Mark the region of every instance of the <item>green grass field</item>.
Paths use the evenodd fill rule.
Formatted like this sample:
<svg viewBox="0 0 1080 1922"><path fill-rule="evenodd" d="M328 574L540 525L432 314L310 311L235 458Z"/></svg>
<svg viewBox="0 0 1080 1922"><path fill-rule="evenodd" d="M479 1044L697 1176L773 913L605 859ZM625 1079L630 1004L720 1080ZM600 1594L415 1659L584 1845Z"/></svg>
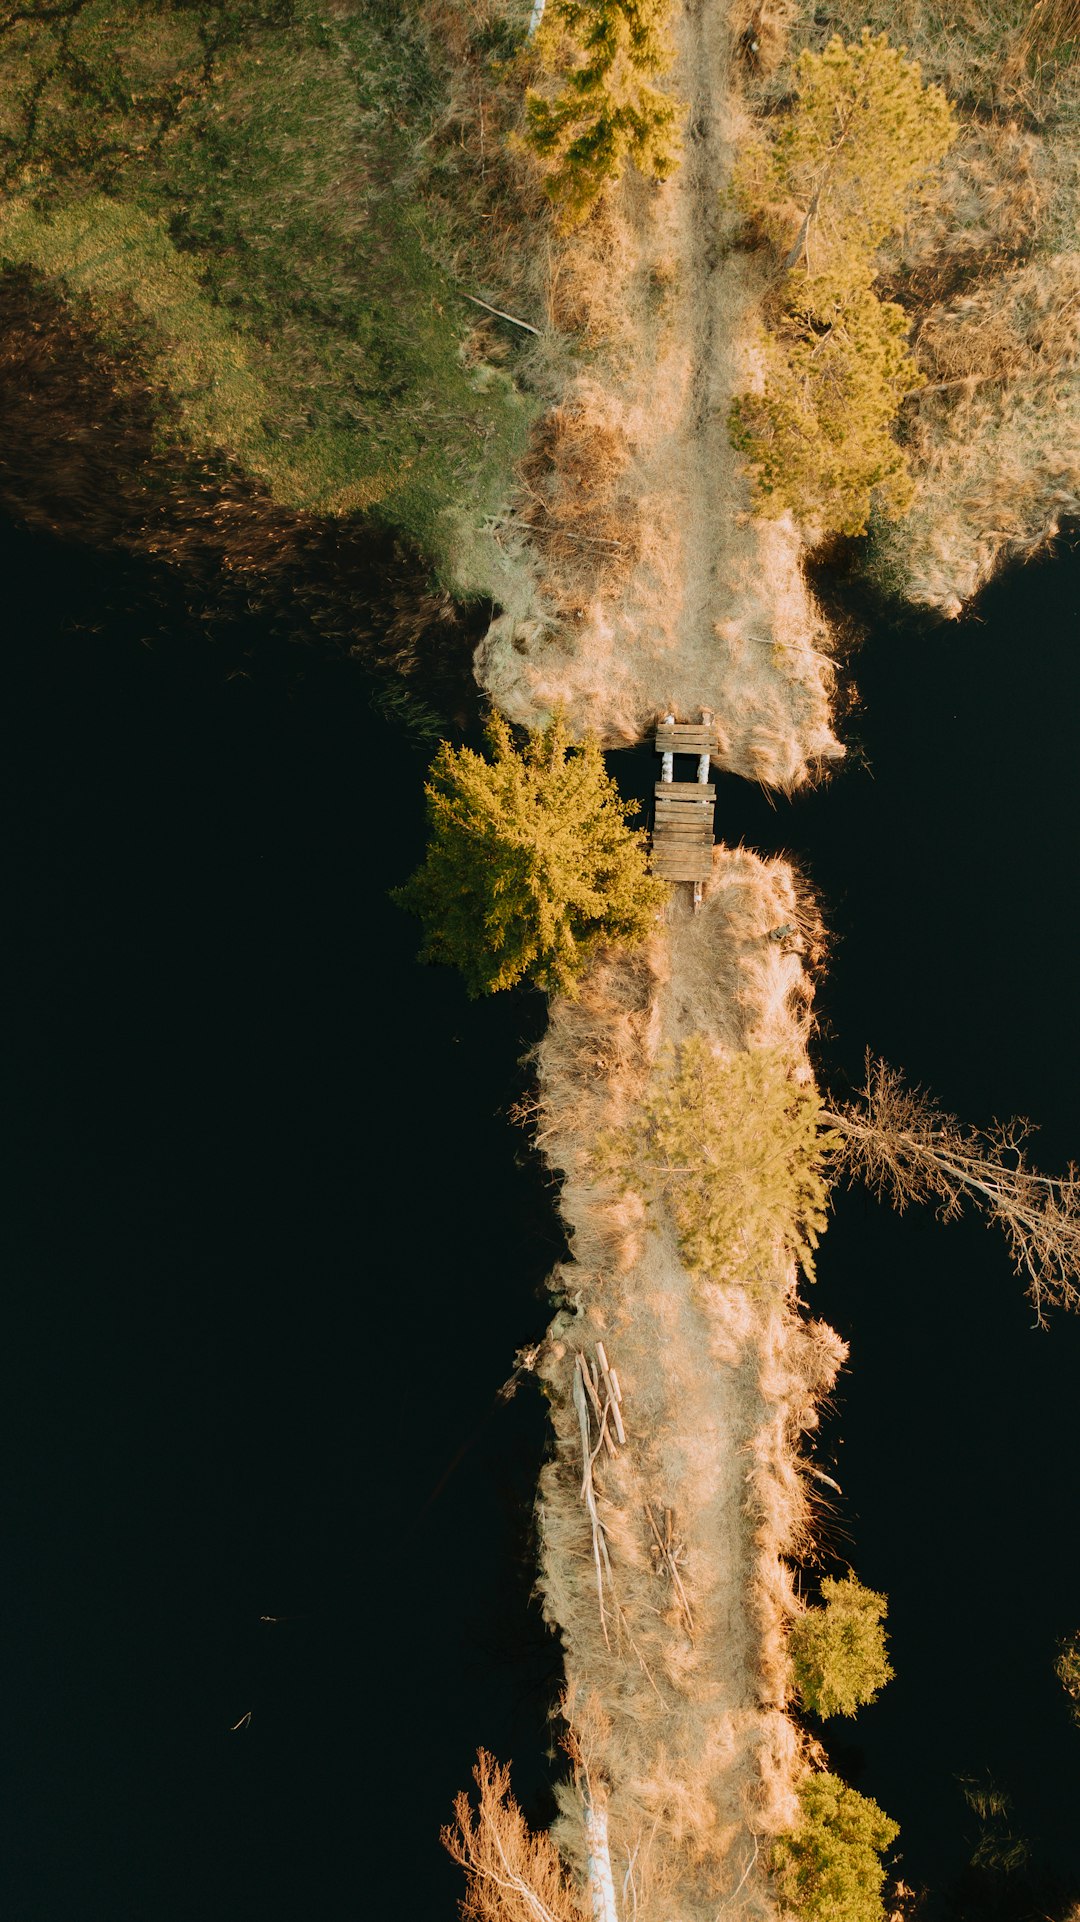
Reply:
<svg viewBox="0 0 1080 1922"><path fill-rule="evenodd" d="M163 411L163 430L224 453L287 505L321 514L365 512L406 533L460 587L484 586L483 522L503 505L531 418L531 404L505 369L474 362L462 351L476 317L445 270L422 189L428 142L445 112L447 87L407 9L369 0L349 5L282 0L266 5L143 5L140 0L90 0L55 19L18 23L2 37L9 54L0 85L0 154L12 196L0 221L0 257L58 277L89 304L103 332L138 334L153 374L175 405Z"/></svg>

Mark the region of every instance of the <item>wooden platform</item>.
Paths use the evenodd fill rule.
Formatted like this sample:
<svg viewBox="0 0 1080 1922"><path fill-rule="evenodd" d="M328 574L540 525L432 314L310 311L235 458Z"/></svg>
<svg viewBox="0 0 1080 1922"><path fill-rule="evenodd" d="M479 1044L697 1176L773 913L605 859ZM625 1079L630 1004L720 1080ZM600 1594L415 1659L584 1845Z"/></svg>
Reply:
<svg viewBox="0 0 1080 1922"><path fill-rule="evenodd" d="M716 789L712 783L662 781L655 784L655 814L652 841L651 870L661 878L674 882L703 881L710 878L712 869L713 817Z"/></svg>
<svg viewBox="0 0 1080 1922"><path fill-rule="evenodd" d="M700 721L695 723L658 723L656 730L656 752L660 754L670 753L699 755L718 752L718 737L716 727L711 723Z"/></svg>

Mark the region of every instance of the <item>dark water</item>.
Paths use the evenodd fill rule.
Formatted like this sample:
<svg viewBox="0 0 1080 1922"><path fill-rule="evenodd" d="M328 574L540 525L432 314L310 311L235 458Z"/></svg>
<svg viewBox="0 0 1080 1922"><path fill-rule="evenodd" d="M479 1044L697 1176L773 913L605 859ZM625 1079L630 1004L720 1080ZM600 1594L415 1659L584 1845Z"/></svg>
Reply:
<svg viewBox="0 0 1080 1922"><path fill-rule="evenodd" d="M226 661L191 631L187 650L143 645L146 619L111 620L108 607L153 602L152 584L9 534L3 564L9 602L2 766L8 804L6 900L14 970L6 996L5 1305L7 1747L11 1769L0 1907L17 1922L297 1922L393 1912L452 1917L459 1883L436 1838L479 1742L521 1759L524 1794L536 1794L553 1655L531 1609L528 1516L545 1425L537 1396L526 1392L488 1419L493 1394L546 1319L538 1287L561 1250L549 1191L504 1112L521 1089L517 1061L543 1022L539 996L471 1007L450 974L415 966L415 926L386 899L421 850L423 751L379 720L353 667L314 661L226 679ZM428 1502L459 1448L480 1431L441 1496Z"/></svg>
<svg viewBox="0 0 1080 1922"><path fill-rule="evenodd" d="M348 663L263 657L258 634L209 645L153 580L8 532L3 559L10 610L2 767L9 807L6 896L14 971L7 997L5 1277L7 1649L11 1771L4 1910L22 1922L306 1922L396 1911L450 1919L459 1885L435 1838L478 1742L518 1759L525 1802L543 1817L544 1721L555 1665L530 1601L528 1511L545 1424L531 1393L493 1411L491 1395L545 1317L538 1287L560 1250L550 1191L506 1119L543 1006L528 995L471 1008L450 976L414 966L415 928L385 897L420 854L423 751L380 719ZM897 1683L832 1746L850 1777L901 1820L907 1879L944 1888L978 1839L956 1778L992 1775L1041 1860L1076 1870L1080 1744L1051 1671L1056 1639L1080 1624L1080 1572L1073 1486L1079 1322L1038 1334L1002 1251L984 1229L889 1217L857 1195L840 1199L814 1300L854 1350L820 1457L844 1488L825 1547L889 1593ZM743 784L722 782L720 831L801 856L821 891L836 939L820 995L822 1072L841 1083L871 1044L972 1119L1021 1108L1044 1122L1039 1152L1052 1165L1080 1149L1074 784L1080 555L1065 553L1000 585L965 629L877 631L856 665L865 705L853 724L863 755L824 792L776 809ZM652 779L652 762L629 756L628 777Z"/></svg>

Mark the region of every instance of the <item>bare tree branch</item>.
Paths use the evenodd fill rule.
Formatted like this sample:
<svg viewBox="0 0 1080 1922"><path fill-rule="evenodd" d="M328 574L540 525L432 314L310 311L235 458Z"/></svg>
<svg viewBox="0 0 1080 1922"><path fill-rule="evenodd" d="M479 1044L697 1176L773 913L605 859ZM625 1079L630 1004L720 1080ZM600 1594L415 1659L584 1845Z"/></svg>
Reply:
<svg viewBox="0 0 1080 1922"><path fill-rule="evenodd" d="M442 1831L443 1845L466 1872L466 1891L462 1906L463 1922L585 1922L584 1904L567 1877L559 1855L546 1833L531 1834L510 1792L509 1771L481 1749L473 1772L479 1794L476 1811L464 1791L455 1798L455 1822Z"/></svg>
<svg viewBox="0 0 1080 1922"><path fill-rule="evenodd" d="M968 1127L942 1110L925 1090L908 1088L899 1072L867 1054L865 1085L855 1100L823 1112L821 1117L835 1132L834 1156L850 1176L858 1176L901 1211L912 1201L936 1203L941 1219L955 1219L969 1201L1003 1229L1017 1273L1022 1275L1039 1324L1044 1326L1049 1308L1080 1309L1080 1170L1072 1163L1063 1177L1046 1176L1029 1164L1026 1145L1034 1127L1020 1116L982 1130Z"/></svg>

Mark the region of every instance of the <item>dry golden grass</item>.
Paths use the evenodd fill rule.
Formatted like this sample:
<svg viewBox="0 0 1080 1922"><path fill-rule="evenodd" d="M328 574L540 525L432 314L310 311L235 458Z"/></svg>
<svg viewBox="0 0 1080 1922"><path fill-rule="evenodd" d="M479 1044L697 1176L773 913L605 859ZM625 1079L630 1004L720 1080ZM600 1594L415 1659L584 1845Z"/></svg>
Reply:
<svg viewBox="0 0 1080 1922"><path fill-rule="evenodd" d="M790 30L797 11L796 0L734 0L731 21L739 58L748 73L756 79L767 79L779 69L786 56Z"/></svg>
<svg viewBox="0 0 1080 1922"><path fill-rule="evenodd" d="M919 360L931 388L943 382L1015 382L1046 383L1058 392L1080 360L1080 258L1079 254L1020 269L928 313L917 335Z"/></svg>
<svg viewBox="0 0 1080 1922"><path fill-rule="evenodd" d="M709 705L721 720L720 765L776 786L794 788L840 751L831 728L831 676L825 624L802 575L802 539L790 519L763 523L750 516L750 486L726 428L732 395L755 380L754 332L764 269L735 246L734 220L721 198L746 124L730 84L737 34L723 9L677 6L672 14L677 56L669 84L691 107L684 161L676 177L661 187L627 175L605 210L552 252L548 310L555 325L575 332L573 343L546 343L534 360L557 416L539 428L526 476L541 494L539 548L534 528L502 530L508 573L500 614L477 654L477 676L504 713L525 724L561 706L575 730L594 729L609 746L637 740L661 711L692 715ZM587 420L596 424L597 473L583 472L578 452Z"/></svg>
<svg viewBox="0 0 1080 1922"><path fill-rule="evenodd" d="M901 234L887 246L882 257L881 290L884 297L900 300L917 320L936 304L1017 265L1028 257L1040 229L1044 211L1044 191L1040 184L1036 136L1014 124L972 121L967 123L947 157L918 193Z"/></svg>
<svg viewBox="0 0 1080 1922"><path fill-rule="evenodd" d="M674 895L667 933L639 954L601 957L575 1001L555 1000L548 1032L538 1050L538 1145L563 1182L561 1203L573 1254L553 1279L563 1299L540 1368L549 1398L555 1443L539 1489L540 1594L564 1645L572 1741L606 1798L616 1888L626 1874L638 1922L711 1922L726 1897L748 1918L776 1913L763 1872L767 1839L795 1820L795 1785L806 1764L800 1739L785 1712L790 1686L784 1626L799 1606L787 1558L806 1549L813 1524L801 1444L846 1352L835 1334L797 1311L791 1267L778 1257L774 1287L766 1300L686 1274L670 1222L594 1172L596 1137L631 1124L659 1059L687 1034L705 1034L717 1047L785 1046L804 1075L809 991L801 954L817 947L821 929L806 890L786 864L718 848L704 911L696 916ZM579 1352L591 1355L599 1338L620 1375L628 1444L592 1470L610 1562L601 1620L590 1520L581 1498L582 1450L571 1386ZM654 1556L645 1505L657 1516L671 1508L692 1630L672 1580ZM585 1875L582 1817L577 1791L565 1785L554 1835L562 1855ZM780 942L769 937L782 924L793 931Z"/></svg>
<svg viewBox="0 0 1080 1922"><path fill-rule="evenodd" d="M1039 549L1065 519L1080 513L1080 253L1034 262L930 312L918 336L918 353L929 383L912 405L906 434L920 479L915 505L905 520L879 534L876 564L911 597L955 616L1004 558L1023 559Z"/></svg>
<svg viewBox="0 0 1080 1922"><path fill-rule="evenodd" d="M642 543L642 500L632 475L633 449L615 397L585 380L578 382L564 403L550 408L537 424L527 456L519 469L522 491L518 522L530 528L533 546L546 564L541 586L547 600L563 614L596 594L612 592L640 559Z"/></svg>

